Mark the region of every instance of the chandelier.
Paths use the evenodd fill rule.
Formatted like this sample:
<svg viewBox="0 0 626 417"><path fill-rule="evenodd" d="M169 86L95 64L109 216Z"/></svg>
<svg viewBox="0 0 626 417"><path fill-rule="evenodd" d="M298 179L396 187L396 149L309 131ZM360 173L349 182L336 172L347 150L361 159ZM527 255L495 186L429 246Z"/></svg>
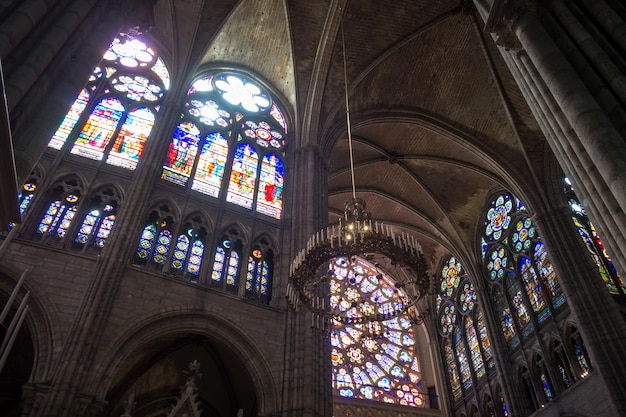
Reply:
<svg viewBox="0 0 626 417"><path fill-rule="evenodd" d="M287 298L290 307L297 312L304 308L312 313L312 328L329 331L333 324L363 324L388 321L405 313L412 325L421 324L425 316L417 312L415 305L425 295L432 292L432 282L420 244L414 237L404 232L396 233L392 226L372 219L371 215L366 209L366 201L356 196L352 140L349 109L345 45L342 27L343 66L345 83L346 116L352 189L352 197L345 202L343 215L337 224L323 228L309 238L305 247L298 252L290 265ZM346 281L350 291L362 291L359 285L364 268L357 268L357 264L364 261L369 263L377 274L368 279L368 291L373 294L379 286L383 286L384 277L393 275L393 301L378 302L377 296L369 299L353 297L349 300L337 295L331 296L334 271L332 264L337 258L350 265L350 275Z"/></svg>

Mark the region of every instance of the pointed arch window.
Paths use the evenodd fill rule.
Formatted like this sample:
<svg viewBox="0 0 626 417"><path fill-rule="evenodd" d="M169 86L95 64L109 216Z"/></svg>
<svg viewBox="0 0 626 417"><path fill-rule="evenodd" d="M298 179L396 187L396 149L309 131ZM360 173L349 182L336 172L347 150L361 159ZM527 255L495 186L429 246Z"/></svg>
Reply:
<svg viewBox="0 0 626 417"><path fill-rule="evenodd" d="M248 258L248 264L246 276L245 292L248 298L255 299L265 302L269 302L271 280L273 273L273 253L270 249L263 251L260 247L255 247Z"/></svg>
<svg viewBox="0 0 626 417"><path fill-rule="evenodd" d="M85 245L90 244L98 248L103 248L110 234L116 218L117 206L115 202L102 204L102 207L92 209L86 214L76 235L75 242L81 245Z"/></svg>
<svg viewBox="0 0 626 417"><path fill-rule="evenodd" d="M511 193L503 192L491 200L483 220L481 247L485 277L491 286L490 290L497 312L500 316L504 336L510 347L515 347L519 342L517 331L524 337L528 336L533 332L534 324L541 324L566 302L559 285L554 269L548 258L547 252L529 213L523 203ZM510 320L511 314L514 320Z"/></svg>
<svg viewBox="0 0 626 417"><path fill-rule="evenodd" d="M142 230L135 253L135 262L140 265L145 265L164 266L172 243L172 233L171 228L173 225L173 220L171 216L167 214L170 209L166 206L162 206L160 210L156 210L151 213L148 221Z"/></svg>
<svg viewBox="0 0 626 417"><path fill-rule="evenodd" d="M181 120L175 128L163 166L162 179L212 197L223 199L231 203L280 220L282 214L282 193L285 173L284 158L287 129L286 120L278 105L264 87L247 75L233 71L214 71L195 81L189 89Z"/></svg>
<svg viewBox="0 0 626 417"><path fill-rule="evenodd" d="M38 187L38 182L34 179L30 179L23 185L22 189L18 195L20 215L24 216L26 212L31 203L32 200Z"/></svg>
<svg viewBox="0 0 626 417"><path fill-rule="evenodd" d="M52 189L50 202L42 209L45 210L40 220L35 233L42 235L60 239L64 238L78 210L78 205L81 198L81 191L78 180L72 177L68 177L62 181Z"/></svg>
<svg viewBox="0 0 626 417"><path fill-rule="evenodd" d="M450 257L443 265L439 278L440 282L438 298L439 302L439 333L442 339L449 379L453 378L458 370L464 393L470 396L470 389L474 380L478 380L486 376L489 369L493 368L491 345L482 313L478 305L477 296L470 279L464 274L462 265L456 258ZM450 379L449 382L455 401L461 397L456 395L456 382ZM455 371L451 371L451 366L455 366Z"/></svg>
<svg viewBox="0 0 626 417"><path fill-rule="evenodd" d="M331 358L333 369L332 381L334 393L342 397L377 401L417 407L423 407L425 403L422 392L418 389L421 379L420 367L415 349L415 338L410 320L405 313L390 320L361 323L343 322L334 321L331 334ZM402 292L394 287L391 277L381 271L365 260L358 257L351 258L340 257L329 260L328 271L331 306L345 313L346 317L352 317L351 312L358 308L363 314L383 314L387 311L391 311L398 305Z"/></svg>
<svg viewBox="0 0 626 417"><path fill-rule="evenodd" d="M239 284L238 279L238 273L240 261L240 242L231 240L229 237L223 237L221 242L217 247L214 254L214 262L211 275L211 284L233 291L237 290Z"/></svg>
<svg viewBox="0 0 626 417"><path fill-rule="evenodd" d="M198 277L200 272L205 249L205 245L207 233L204 228L190 223L186 223L177 238L173 252L171 263L171 270L180 271ZM197 277L194 281L197 281Z"/></svg>
<svg viewBox="0 0 626 417"><path fill-rule="evenodd" d="M70 153L94 160L105 160L107 164L131 170L135 170L153 126L163 98L170 84L168 71L162 60L144 39L121 36L113 40L100 63L94 70L85 88L81 91L47 146L53 149L60 150L69 147Z"/></svg>
<svg viewBox="0 0 626 417"><path fill-rule="evenodd" d="M578 232L597 268L601 277L611 294L620 295L626 294L626 285L615 267L600 238L588 216L583 205L578 199L574 191L572 184L568 178L564 178L564 188L568 203L572 212L572 220Z"/></svg>

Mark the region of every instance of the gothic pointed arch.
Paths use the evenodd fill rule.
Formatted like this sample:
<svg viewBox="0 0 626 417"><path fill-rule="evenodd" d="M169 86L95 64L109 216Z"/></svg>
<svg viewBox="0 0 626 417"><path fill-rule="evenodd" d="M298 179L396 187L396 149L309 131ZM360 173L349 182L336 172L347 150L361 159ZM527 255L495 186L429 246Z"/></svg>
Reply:
<svg viewBox="0 0 626 417"><path fill-rule="evenodd" d="M184 187L196 195L205 195L278 220L282 217L285 174L284 161L288 128L285 115L267 87L256 78L242 71L232 70L212 70L199 75L189 88L181 119L174 128L168 150L163 163L162 180Z"/></svg>
<svg viewBox="0 0 626 417"><path fill-rule="evenodd" d="M155 49L145 37L140 35L121 34L112 40L99 65L95 67L85 87L81 90L72 106L48 144L50 149L98 161L104 161L108 164L130 170L135 169L143 153L145 145L150 135L166 92L170 85L169 73L163 61L158 55Z"/></svg>

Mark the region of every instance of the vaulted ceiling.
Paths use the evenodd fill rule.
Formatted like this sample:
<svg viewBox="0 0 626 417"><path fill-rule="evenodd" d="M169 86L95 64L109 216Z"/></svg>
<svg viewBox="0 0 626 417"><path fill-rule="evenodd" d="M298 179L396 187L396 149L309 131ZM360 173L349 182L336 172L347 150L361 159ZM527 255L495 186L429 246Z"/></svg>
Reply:
<svg viewBox="0 0 626 417"><path fill-rule="evenodd" d="M357 196L365 199L374 218L382 220L419 238L431 261L450 251L457 256L475 256L476 225L490 192L505 186L516 191L535 188L542 179L546 148L540 131L490 35L483 32L483 21L464 0L397 0L393 2L333 0L224 0L219 2L192 0L158 0L152 35L162 42L175 78L217 63L250 69L271 85L289 112L293 146L317 145L328 162L328 221L336 222L352 192L347 135L342 42L345 46Z"/></svg>

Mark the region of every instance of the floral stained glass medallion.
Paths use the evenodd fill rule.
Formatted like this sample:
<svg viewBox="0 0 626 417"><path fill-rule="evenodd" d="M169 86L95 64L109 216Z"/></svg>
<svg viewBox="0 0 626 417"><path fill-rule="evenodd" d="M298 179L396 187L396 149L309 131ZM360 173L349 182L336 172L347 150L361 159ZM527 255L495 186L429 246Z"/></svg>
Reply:
<svg viewBox="0 0 626 417"><path fill-rule="evenodd" d="M424 407L424 400L421 390L421 378L418 360L415 354L415 340L411 324L407 316L402 315L382 322L353 323L348 320L334 321L331 336L331 358L333 365L333 388L336 394L343 397L378 401L417 407ZM348 318L364 315L383 314L396 308L401 301L390 278L385 274L380 275L374 266L357 257L353 262L346 258L334 258L329 262L330 290L330 304Z"/></svg>

